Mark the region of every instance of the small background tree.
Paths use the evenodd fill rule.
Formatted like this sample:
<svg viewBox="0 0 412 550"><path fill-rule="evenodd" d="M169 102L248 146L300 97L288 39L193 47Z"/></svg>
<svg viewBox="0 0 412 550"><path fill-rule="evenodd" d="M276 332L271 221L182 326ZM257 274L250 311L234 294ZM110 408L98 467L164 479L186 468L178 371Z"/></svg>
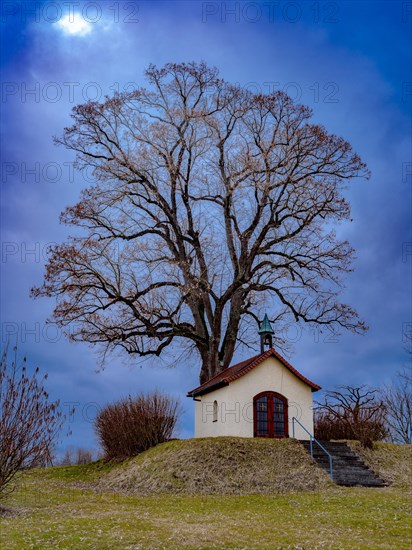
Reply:
<svg viewBox="0 0 412 550"><path fill-rule="evenodd" d="M31 376L27 373L26 357L24 357L22 367L17 366L17 348L14 348L14 360L9 364L6 350L2 355L0 370L0 498L3 498L13 490L18 472L22 469L50 463L53 445L64 421L64 417L59 409L59 401L49 402L49 396L44 387L47 377L47 373L40 379L38 367Z"/></svg>
<svg viewBox="0 0 412 550"><path fill-rule="evenodd" d="M386 421L386 411L383 402L377 399L377 391L364 385L359 387L339 386L336 391L327 392L323 402L317 402L314 430L316 438L320 440L343 439L357 439L366 447L371 447L373 441L383 440L387 436Z"/></svg>
<svg viewBox="0 0 412 550"><path fill-rule="evenodd" d="M76 448L78 449L68 448L65 452L59 461L59 466L66 466L88 464L94 461L94 453L92 450L83 448Z"/></svg>
<svg viewBox="0 0 412 550"><path fill-rule="evenodd" d="M104 452L104 458L108 460L115 459L119 460L136 455L151 447L168 440L172 437L178 419L179 409L178 401L169 396L155 392L150 394L140 394L134 398L128 397L106 407L99 412L95 420L95 428L98 439Z"/></svg>
<svg viewBox="0 0 412 550"><path fill-rule="evenodd" d="M382 397L385 404L387 424L389 437L393 442L407 444L412 444L412 371L405 369L398 373L397 379L393 385L385 387L382 393Z"/></svg>

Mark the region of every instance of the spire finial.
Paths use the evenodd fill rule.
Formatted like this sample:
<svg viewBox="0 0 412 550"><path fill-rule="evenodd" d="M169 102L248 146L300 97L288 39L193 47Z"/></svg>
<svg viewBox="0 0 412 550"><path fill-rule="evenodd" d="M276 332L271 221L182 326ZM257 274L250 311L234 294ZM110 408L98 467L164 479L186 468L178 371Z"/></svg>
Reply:
<svg viewBox="0 0 412 550"><path fill-rule="evenodd" d="M260 334L261 348L261 353L265 353L265 348L269 349L273 347L272 340L272 336L274 333L269 319L266 312L262 322L259 323L259 327L258 334Z"/></svg>

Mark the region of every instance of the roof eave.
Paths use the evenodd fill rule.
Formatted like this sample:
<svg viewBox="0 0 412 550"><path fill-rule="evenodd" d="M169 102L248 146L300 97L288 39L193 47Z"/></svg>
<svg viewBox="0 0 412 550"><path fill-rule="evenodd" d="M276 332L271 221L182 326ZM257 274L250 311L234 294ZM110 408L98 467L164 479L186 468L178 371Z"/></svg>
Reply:
<svg viewBox="0 0 412 550"><path fill-rule="evenodd" d="M192 397L192 398L206 394L216 390L222 387L228 386L230 382L223 380L206 388L197 390L196 389L192 391L187 393L187 397Z"/></svg>

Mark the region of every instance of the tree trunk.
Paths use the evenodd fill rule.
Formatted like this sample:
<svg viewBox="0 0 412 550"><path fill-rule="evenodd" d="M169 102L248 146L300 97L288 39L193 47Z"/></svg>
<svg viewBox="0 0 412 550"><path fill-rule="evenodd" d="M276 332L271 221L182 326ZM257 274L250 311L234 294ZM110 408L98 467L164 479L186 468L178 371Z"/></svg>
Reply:
<svg viewBox="0 0 412 550"><path fill-rule="evenodd" d="M224 366L220 364L218 350L211 348L201 351L201 356L202 364L199 379L201 384L203 384L223 370L224 370Z"/></svg>

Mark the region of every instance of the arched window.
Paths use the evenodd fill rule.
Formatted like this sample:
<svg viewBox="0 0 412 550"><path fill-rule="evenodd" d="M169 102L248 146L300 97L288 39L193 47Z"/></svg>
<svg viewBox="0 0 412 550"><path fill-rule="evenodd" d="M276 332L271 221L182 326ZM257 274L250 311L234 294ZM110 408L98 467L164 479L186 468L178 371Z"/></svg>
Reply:
<svg viewBox="0 0 412 550"><path fill-rule="evenodd" d="M216 400L213 403L213 422L217 422L218 420L218 404Z"/></svg>
<svg viewBox="0 0 412 550"><path fill-rule="evenodd" d="M288 437L288 405L286 397L278 393L270 391L258 393L253 399L254 421L254 437L260 437L279 438Z"/></svg>

